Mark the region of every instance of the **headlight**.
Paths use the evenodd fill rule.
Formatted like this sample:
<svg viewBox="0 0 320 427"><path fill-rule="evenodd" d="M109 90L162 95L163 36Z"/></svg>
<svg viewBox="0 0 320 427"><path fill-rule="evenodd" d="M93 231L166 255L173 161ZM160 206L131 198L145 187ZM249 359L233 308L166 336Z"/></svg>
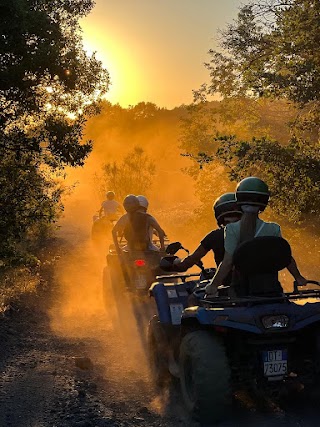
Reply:
<svg viewBox="0 0 320 427"><path fill-rule="evenodd" d="M285 315L276 315L274 316L266 316L262 317L262 323L265 329L276 328L274 329L280 328L284 328L288 327L289 323L289 318Z"/></svg>

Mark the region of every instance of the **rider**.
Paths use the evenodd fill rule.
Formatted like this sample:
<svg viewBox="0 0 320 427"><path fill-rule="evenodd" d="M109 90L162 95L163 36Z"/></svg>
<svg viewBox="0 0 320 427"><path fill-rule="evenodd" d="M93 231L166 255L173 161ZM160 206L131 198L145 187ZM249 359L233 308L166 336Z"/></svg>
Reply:
<svg viewBox="0 0 320 427"><path fill-rule="evenodd" d="M108 217L111 221L115 221L119 218L119 214L121 214L122 210L121 204L115 200L115 193L112 191L108 191L106 194L106 198L107 199L102 202L101 207L99 211L99 217L101 217L103 212L105 217Z"/></svg>
<svg viewBox="0 0 320 427"><path fill-rule="evenodd" d="M149 229L149 237L150 239L149 248L151 248L156 251L158 250L158 247L157 246L153 244L153 235L159 236L158 230L151 226ZM137 197L139 201L141 208L140 210L143 212L147 213L148 207L149 207L149 203L148 199L144 196L142 195L138 195ZM157 222L155 218L153 217L155 222Z"/></svg>
<svg viewBox="0 0 320 427"><path fill-rule="evenodd" d="M223 283L225 279L232 270L233 266L233 253L238 246L245 241L251 240L256 237L269 236L281 237L281 230L278 224L261 220L258 215L265 209L268 203L270 194L267 184L259 178L255 177L247 177L238 183L236 190L236 197L237 203L240 207L243 214L240 221L226 225L224 236L224 244L225 252L222 263L219 266L212 281L206 287L206 293L212 295L216 295L217 287ZM293 257L287 268L300 287L305 285L307 281L300 273Z"/></svg>
<svg viewBox="0 0 320 427"><path fill-rule="evenodd" d="M204 237L195 251L181 261L176 259L173 267L174 271L184 272L191 267L196 264L211 250L213 251L215 262L217 267L222 262L224 255L224 227L228 224L238 221L241 217L242 213L236 202L235 193L228 192L222 195L214 201L213 208L214 214L219 228L213 230ZM224 284L229 284L230 280L229 276L224 282Z"/></svg>
<svg viewBox="0 0 320 427"><path fill-rule="evenodd" d="M138 197L129 194L124 200L123 205L127 213L121 217L113 228L112 233L116 242L118 236L124 236L128 243L128 248L131 250L159 250L152 242L150 239L150 228L155 229L158 233L160 242L161 250L165 251L164 242L165 233L162 229L154 217L146 213L145 207L141 206Z"/></svg>

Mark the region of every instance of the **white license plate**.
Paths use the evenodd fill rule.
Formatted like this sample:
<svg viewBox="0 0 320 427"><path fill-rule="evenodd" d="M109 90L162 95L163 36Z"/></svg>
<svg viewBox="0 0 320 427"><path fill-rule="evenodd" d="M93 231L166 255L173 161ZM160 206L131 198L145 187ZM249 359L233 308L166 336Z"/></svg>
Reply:
<svg viewBox="0 0 320 427"><path fill-rule="evenodd" d="M264 372L264 376L268 377L281 376L287 374L287 350L272 350L270 351L264 351L262 352Z"/></svg>

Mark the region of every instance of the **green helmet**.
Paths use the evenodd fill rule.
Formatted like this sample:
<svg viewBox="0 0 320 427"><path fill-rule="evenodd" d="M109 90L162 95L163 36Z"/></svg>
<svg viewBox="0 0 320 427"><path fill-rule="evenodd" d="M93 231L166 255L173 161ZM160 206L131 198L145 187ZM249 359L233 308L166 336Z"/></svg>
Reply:
<svg viewBox="0 0 320 427"><path fill-rule="evenodd" d="M224 217L228 215L233 215L237 214L241 215L242 213L239 207L236 202L236 200L235 193L226 193L222 195L218 198L215 201L213 205L213 209L215 216L216 219L219 226L224 225Z"/></svg>
<svg viewBox="0 0 320 427"><path fill-rule="evenodd" d="M258 177L247 177L238 183L236 190L236 200L239 206L244 205L248 205L255 206L259 207L259 210L262 211L265 209L268 203L270 194L267 184Z"/></svg>

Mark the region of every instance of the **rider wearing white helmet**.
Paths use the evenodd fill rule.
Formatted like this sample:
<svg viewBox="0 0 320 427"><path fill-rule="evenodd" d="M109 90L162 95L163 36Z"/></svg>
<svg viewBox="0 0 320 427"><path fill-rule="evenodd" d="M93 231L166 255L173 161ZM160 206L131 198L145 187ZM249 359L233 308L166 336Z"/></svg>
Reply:
<svg viewBox="0 0 320 427"><path fill-rule="evenodd" d="M160 228L163 231L155 218L149 214L152 219L152 223L158 225L158 228L156 228L152 225L150 226L149 231L149 249L154 250L158 250L157 246L153 244L153 235L155 235L159 237L161 243L161 241L160 236L161 232L159 233L159 228ZM138 195L137 198L141 207L140 211L147 212L149 206L149 202L147 198L146 197L142 195ZM166 235L164 234L163 238Z"/></svg>
<svg viewBox="0 0 320 427"><path fill-rule="evenodd" d="M143 196L128 195L124 200L123 205L127 212L127 214L123 215L116 224L112 231L114 238L124 235L128 243L129 250L159 250L152 242L152 230L156 230L159 237L161 249L164 251L164 239L165 233L153 216L146 213L149 204L147 199Z"/></svg>
<svg viewBox="0 0 320 427"><path fill-rule="evenodd" d="M147 198L146 197L142 195L138 195L137 198L139 201L139 203L142 209L146 212L147 212L149 206L149 202Z"/></svg>

